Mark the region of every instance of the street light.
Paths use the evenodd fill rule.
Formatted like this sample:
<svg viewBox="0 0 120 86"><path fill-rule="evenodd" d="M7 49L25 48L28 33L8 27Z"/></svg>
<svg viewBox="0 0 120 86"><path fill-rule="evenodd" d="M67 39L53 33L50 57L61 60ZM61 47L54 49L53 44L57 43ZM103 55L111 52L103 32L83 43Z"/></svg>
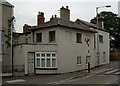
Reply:
<svg viewBox="0 0 120 86"><path fill-rule="evenodd" d="M99 49L99 39L98 26L98 10L99 8L103 8L106 7L107 8L112 6L110 5L105 5L107 6L96 7L96 11L97 23L97 54L98 66L99 68L99 54L100 56Z"/></svg>

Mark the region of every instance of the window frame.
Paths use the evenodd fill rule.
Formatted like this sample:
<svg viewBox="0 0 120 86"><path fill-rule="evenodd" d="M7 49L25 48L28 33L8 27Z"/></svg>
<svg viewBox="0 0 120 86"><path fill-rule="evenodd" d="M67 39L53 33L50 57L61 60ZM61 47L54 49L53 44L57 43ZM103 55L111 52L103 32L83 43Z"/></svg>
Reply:
<svg viewBox="0 0 120 86"><path fill-rule="evenodd" d="M36 33L36 41L37 43L41 43L42 41L42 32L37 32L39 33ZM39 39L37 35L38 34L41 34Z"/></svg>
<svg viewBox="0 0 120 86"><path fill-rule="evenodd" d="M49 31L49 42L56 42L56 31L55 30ZM51 33L54 32L54 34L52 35ZM54 37L53 39L52 37ZM54 35L54 36L53 36Z"/></svg>
<svg viewBox="0 0 120 86"><path fill-rule="evenodd" d="M99 35L99 43L103 43L103 35Z"/></svg>
<svg viewBox="0 0 120 86"><path fill-rule="evenodd" d="M82 60L81 56L77 56L77 65L81 65L82 63L82 61L81 58ZM81 59L78 59L79 58Z"/></svg>
<svg viewBox="0 0 120 86"><path fill-rule="evenodd" d="M76 34L76 43L82 43L82 33L77 33ZM80 40L79 42L78 35L80 34Z"/></svg>
<svg viewBox="0 0 120 86"><path fill-rule="evenodd" d="M35 68L57 68L57 57L56 59L57 55L56 54L56 52L36 52L35 55ZM40 58L40 67L37 67L37 58L39 58ZM42 59L44 58L45 60L45 67L42 67ZM47 67L47 59L50 59L50 67ZM55 64L56 62L55 67L52 66L53 62L52 63L52 59L55 59ZM56 56L55 57L52 57L52 54L55 54ZM46 57L42 57L42 54L45 54L45 56ZM50 54L49 58L48 56L47 58L47 54ZM38 57L37 54L40 54L40 56Z"/></svg>

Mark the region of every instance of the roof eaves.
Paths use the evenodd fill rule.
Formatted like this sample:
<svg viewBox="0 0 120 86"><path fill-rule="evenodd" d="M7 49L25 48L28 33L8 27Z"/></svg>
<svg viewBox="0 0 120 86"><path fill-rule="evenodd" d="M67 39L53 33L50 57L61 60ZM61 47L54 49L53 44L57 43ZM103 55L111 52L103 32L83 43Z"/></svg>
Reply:
<svg viewBox="0 0 120 86"><path fill-rule="evenodd" d="M95 24L90 23L86 21L80 19L76 19L84 23L89 25L91 27L95 29L97 29L97 25ZM109 31L101 28L102 27L98 27L98 29L109 33Z"/></svg>

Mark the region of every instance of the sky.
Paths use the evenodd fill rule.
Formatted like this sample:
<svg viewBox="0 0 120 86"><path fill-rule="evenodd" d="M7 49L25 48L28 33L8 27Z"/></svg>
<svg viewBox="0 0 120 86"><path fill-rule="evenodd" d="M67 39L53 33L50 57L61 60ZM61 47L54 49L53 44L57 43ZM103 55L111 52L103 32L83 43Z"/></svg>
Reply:
<svg viewBox="0 0 120 86"><path fill-rule="evenodd" d="M70 12L70 19L71 21L75 21L77 18L80 19L90 22L90 20L96 16L96 7L100 6L100 7L102 6L111 5L111 8L100 8L99 10L99 14L102 11L110 11L114 13L118 14L118 1L120 1L120 0L6 0L9 2L14 5L14 15L16 19L15 26L16 33L17 32L22 33L23 31L23 25L26 24L30 25L32 26L37 25L37 17L38 11L43 12L44 12L45 20L45 22L49 21L51 17L51 16L56 14L59 18L59 11L62 6L67 7L65 6L69 6Z"/></svg>

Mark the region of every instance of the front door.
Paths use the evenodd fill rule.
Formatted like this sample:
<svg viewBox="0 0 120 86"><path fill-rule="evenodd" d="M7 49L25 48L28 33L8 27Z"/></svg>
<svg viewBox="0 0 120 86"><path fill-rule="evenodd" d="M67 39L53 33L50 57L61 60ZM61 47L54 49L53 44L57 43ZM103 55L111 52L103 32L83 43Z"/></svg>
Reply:
<svg viewBox="0 0 120 86"><path fill-rule="evenodd" d="M34 75L34 53L28 53L28 75Z"/></svg>

